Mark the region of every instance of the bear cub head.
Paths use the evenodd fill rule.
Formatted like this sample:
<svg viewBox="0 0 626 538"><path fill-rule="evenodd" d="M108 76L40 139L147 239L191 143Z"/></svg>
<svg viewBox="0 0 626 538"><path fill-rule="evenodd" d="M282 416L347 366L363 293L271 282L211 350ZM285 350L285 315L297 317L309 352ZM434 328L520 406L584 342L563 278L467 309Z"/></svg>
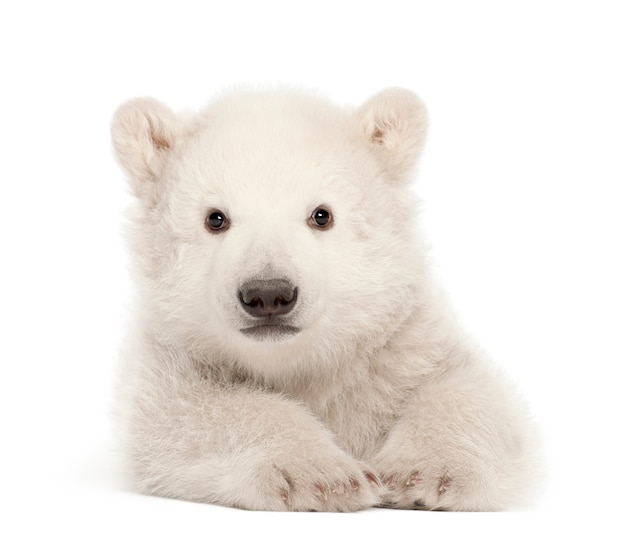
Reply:
<svg viewBox="0 0 626 538"><path fill-rule="evenodd" d="M112 125L113 146L138 201L132 212L132 243L136 257L144 332L207 361L225 361L252 372L268 375L319 367L322 362L384 344L414 311L419 295L422 255L413 224L414 205L410 181L424 142L427 120L422 100L407 90L388 88L355 109L335 106L316 96L293 91L239 92L223 95L200 113L176 113L152 98L130 100L116 111Z"/></svg>

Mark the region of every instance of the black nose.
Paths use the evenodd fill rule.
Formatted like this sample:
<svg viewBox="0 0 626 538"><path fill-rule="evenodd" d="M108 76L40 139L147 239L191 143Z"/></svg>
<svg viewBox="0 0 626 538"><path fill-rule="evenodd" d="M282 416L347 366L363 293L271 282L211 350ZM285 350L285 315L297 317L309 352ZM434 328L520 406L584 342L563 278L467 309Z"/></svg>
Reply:
<svg viewBox="0 0 626 538"><path fill-rule="evenodd" d="M292 310L297 300L297 289L289 281L282 279L274 279L270 280L251 280L243 284L239 291L239 299L245 311L251 315L257 317L261 317L282 315L286 314Z"/></svg>

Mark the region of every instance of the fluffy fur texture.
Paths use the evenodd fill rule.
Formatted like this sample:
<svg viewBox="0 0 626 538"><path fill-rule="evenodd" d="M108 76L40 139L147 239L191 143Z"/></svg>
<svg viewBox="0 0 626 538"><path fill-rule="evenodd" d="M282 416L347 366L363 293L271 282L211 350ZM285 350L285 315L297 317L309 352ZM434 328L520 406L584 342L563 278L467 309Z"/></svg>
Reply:
<svg viewBox="0 0 626 538"><path fill-rule="evenodd" d="M132 238L139 291L136 322L124 354L119 398L124 447L138 489L153 494L259 510L353 511L373 506L460 510L501 510L514 504L525 494L533 466L528 422L511 387L485 362L481 353L461 331L429 274L424 248L416 232L410 182L425 139L427 116L421 100L406 89L387 89L355 109L337 107L316 96L291 91L239 92L224 95L199 114L178 115L153 99L135 99L118 108L112 123L113 144L138 200L132 219ZM321 208L330 218L319 225L314 217ZM212 229L206 217L217 213L216 228Z"/></svg>

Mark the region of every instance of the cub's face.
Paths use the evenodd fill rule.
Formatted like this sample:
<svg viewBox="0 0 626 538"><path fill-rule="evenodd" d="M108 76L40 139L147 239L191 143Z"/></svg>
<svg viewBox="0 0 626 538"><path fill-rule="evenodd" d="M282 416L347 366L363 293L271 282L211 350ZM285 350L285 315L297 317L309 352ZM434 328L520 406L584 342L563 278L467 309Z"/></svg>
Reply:
<svg viewBox="0 0 626 538"><path fill-rule="evenodd" d="M415 252L411 239L411 204L406 179L421 149L425 127L424 111L419 100L407 91L389 90L373 98L357 111L346 111L306 95L286 93L240 94L224 98L199 115L182 118L154 100L133 100L119 109L113 121L113 137L118 156L140 201L136 221L134 246L139 257L146 305L164 338L195 350L234 360L246 368L265 372L296 368L353 348L361 340L382 338L405 318L414 275Z"/></svg>

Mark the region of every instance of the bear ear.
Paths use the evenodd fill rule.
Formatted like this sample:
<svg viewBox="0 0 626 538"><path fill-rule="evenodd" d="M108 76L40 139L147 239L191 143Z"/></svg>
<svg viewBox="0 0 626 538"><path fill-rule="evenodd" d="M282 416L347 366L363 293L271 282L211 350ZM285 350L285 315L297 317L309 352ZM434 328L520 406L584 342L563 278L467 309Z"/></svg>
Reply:
<svg viewBox="0 0 626 538"><path fill-rule="evenodd" d="M169 108L153 98L138 98L129 101L119 107L113 117L111 127L112 140L117 159L128 174L131 186L135 194L141 198L154 198L163 167L175 144L177 138L181 131L181 120Z"/></svg>
<svg viewBox="0 0 626 538"><path fill-rule="evenodd" d="M389 173L391 177L400 180L408 179L422 151L425 141L428 122L426 109L421 99L411 91L399 88L389 88L373 96L363 104L357 112L362 134L371 149L382 162L384 169Z"/></svg>

